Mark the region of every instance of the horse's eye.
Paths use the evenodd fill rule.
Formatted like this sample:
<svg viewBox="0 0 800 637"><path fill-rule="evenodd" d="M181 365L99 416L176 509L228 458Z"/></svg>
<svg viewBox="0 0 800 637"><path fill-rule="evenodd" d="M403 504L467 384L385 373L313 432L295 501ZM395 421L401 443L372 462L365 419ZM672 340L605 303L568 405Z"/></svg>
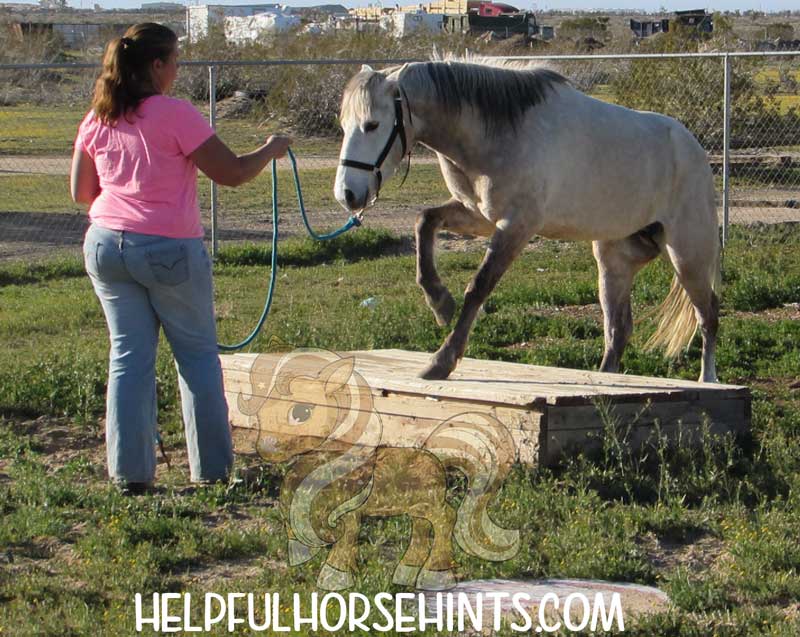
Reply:
<svg viewBox="0 0 800 637"><path fill-rule="evenodd" d="M304 423L311 417L313 409L313 405L305 404L295 404L292 408L289 414L289 422L293 425L298 425Z"/></svg>
<svg viewBox="0 0 800 637"><path fill-rule="evenodd" d="M378 128L379 124L378 122L367 122L364 127L364 131L367 133L373 132L374 131Z"/></svg>

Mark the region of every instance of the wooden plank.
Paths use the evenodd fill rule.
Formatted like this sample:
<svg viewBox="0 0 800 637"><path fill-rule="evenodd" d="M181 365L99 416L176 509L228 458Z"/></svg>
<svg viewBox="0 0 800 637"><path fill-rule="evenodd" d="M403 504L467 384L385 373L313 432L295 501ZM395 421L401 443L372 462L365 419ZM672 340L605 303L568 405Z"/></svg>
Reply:
<svg viewBox="0 0 800 637"><path fill-rule="evenodd" d="M509 430L515 442L518 460L527 464L534 464L538 459L541 413L518 409L480 405L444 403L419 397L388 395L375 396L374 411L382 425L381 445L403 447L422 447L424 442L441 423L448 420L457 421L460 416L476 413L490 414ZM229 390L226 378L226 395L229 405L229 418L233 426L240 431L252 431L252 436L241 435L242 444L250 445L250 449L237 449L238 453L252 454L255 450L255 438L259 426L257 416L248 416L237 410L236 399L241 389L250 389L236 385ZM287 410L294 404L285 400ZM251 396L248 391L242 391L246 398ZM271 398L275 402L281 402L280 398Z"/></svg>
<svg viewBox="0 0 800 637"><path fill-rule="evenodd" d="M540 461L545 464L554 464L560 460L564 452L579 449L585 452L599 447L607 428L617 428L626 438L626 443L632 447L639 447L652 440L658 427L670 443L675 443L680 436L680 443L692 444L698 442L706 421L711 435L721 435L729 432L736 434L744 433L750 427L750 400L745 398L725 398L671 403L651 403L644 405L623 404L611 405L606 418L597 407L587 406L552 407L548 409L541 437Z"/></svg>
<svg viewBox="0 0 800 637"><path fill-rule="evenodd" d="M538 429L538 418L542 412L537 409L524 409L485 402L477 403L461 400L453 400L447 401L436 398L396 393L378 389L372 389L374 410L383 415L411 416L441 420L445 420L466 412L488 413L502 422L510 429ZM255 395L264 396L261 392L254 394L249 380L241 376L236 372L225 372L225 390L230 409L234 414L236 425L244 427L251 426L249 417L243 417L236 407L240 392L246 399Z"/></svg>
<svg viewBox="0 0 800 637"><path fill-rule="evenodd" d="M524 406L542 404L590 404L594 396L605 396L622 401L697 399L701 394L712 393L718 396L749 395L746 388L727 385L711 385L689 381L543 367L504 362L479 360L464 358L447 381L426 381L415 376L429 362L430 354L400 350L351 351L356 359L356 368L371 385L399 392L411 392L438 397L480 401L490 397L497 402Z"/></svg>
<svg viewBox="0 0 800 637"><path fill-rule="evenodd" d="M697 401L684 401L672 403L652 403L640 405L624 404L613 404L609 406L607 420L623 425L630 423L637 427L653 427L657 421L663 424L680 420L686 423L701 422L705 413L714 423L734 423L738 425L747 422L745 399L705 399ZM547 433L579 429L584 430L603 429L607 426L600 406L571 406L565 407L548 408Z"/></svg>

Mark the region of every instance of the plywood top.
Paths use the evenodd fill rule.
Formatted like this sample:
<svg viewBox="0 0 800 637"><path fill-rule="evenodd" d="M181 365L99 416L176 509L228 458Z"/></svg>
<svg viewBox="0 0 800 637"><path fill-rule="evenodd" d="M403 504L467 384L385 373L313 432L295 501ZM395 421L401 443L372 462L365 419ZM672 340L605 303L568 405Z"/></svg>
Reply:
<svg viewBox="0 0 800 637"><path fill-rule="evenodd" d="M400 394L429 396L440 399L511 405L521 407L541 407L547 405L574 405L591 404L602 397L614 402L671 401L749 397L749 389L741 386L701 383L690 381L537 366L514 363L464 358L446 381L429 381L419 378L419 374L429 361L432 354L393 349L345 352L338 352L342 356L354 356L356 369L375 390L383 390ZM222 356L223 368L246 371L257 354L238 354L230 356ZM283 354L272 354L278 358Z"/></svg>

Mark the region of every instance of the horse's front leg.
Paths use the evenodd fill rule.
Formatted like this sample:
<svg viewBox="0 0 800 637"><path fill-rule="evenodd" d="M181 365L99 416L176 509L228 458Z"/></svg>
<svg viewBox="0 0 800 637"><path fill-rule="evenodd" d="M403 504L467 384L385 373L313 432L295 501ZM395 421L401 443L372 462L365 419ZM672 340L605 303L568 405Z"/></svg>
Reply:
<svg viewBox="0 0 800 637"><path fill-rule="evenodd" d="M438 380L447 378L465 352L470 331L479 309L504 273L526 244L533 232L521 224L506 223L498 226L491 240L490 246L476 274L466 289L464 305L455 327L438 351L434 355L428 367L420 374L421 379Z"/></svg>
<svg viewBox="0 0 800 637"><path fill-rule="evenodd" d="M449 324L454 314L456 305L452 295L439 278L434 259L434 245L437 231L445 229L462 234L473 234L490 237L494 230L494 225L478 215L469 211L458 200L451 200L442 206L425 209L418 214L415 228L417 247L417 283L423 290L428 305L434 313L437 323L441 326Z"/></svg>

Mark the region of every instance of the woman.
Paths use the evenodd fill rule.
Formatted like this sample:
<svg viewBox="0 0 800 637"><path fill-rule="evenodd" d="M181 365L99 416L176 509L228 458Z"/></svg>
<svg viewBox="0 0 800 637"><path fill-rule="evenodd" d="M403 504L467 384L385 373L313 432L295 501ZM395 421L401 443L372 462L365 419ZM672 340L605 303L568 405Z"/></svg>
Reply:
<svg viewBox="0 0 800 637"><path fill-rule="evenodd" d="M236 157L189 102L167 96L177 75L177 37L169 28L151 22L133 26L107 46L101 75L96 82L91 109L79 127L72 160L71 191L74 201L89 204L90 226L83 245L86 268L106 316L111 343L107 403L106 437L109 477L127 493L143 493L152 486L155 474L156 402L155 364L159 330L162 326L176 360L192 482L226 481L233 462L231 435L216 342L211 265L204 243L196 190L197 168L221 185L236 186L256 177L271 160L285 155L290 141L286 136L273 136L254 152Z"/></svg>

